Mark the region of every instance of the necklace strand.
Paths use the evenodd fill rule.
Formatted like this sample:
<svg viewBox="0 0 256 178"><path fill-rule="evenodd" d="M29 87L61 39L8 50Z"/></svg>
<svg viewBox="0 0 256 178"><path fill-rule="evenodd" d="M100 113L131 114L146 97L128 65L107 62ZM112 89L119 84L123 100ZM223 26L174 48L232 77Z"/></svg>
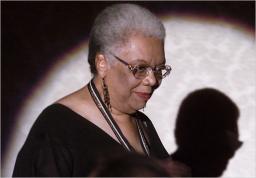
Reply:
<svg viewBox="0 0 256 178"><path fill-rule="evenodd" d="M103 102L100 96L98 91L93 82L93 80L91 80L88 86L89 91L98 109L99 109L103 116L104 117L114 133L121 144L123 146L129 151L135 151L135 149L130 145L128 141L123 134L121 130L113 118L111 114ZM140 141L142 145L142 147L145 153L149 156L150 153L149 150L146 140L145 136L141 128L141 126L138 120L136 118L136 124L140 137Z"/></svg>

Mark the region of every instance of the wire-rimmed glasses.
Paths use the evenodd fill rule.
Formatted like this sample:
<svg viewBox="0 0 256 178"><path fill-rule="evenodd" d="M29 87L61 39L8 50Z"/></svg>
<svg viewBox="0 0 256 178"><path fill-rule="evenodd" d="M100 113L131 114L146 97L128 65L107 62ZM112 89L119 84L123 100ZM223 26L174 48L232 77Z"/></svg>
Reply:
<svg viewBox="0 0 256 178"><path fill-rule="evenodd" d="M171 66L167 65L162 65L154 67L149 66L144 64L138 65L132 65L126 62L122 59L112 53L109 53L113 56L119 61L128 67L128 68L133 74L136 79L143 79L148 76L150 71L152 71L154 74L156 78L156 79L160 80L164 78L169 75L172 69Z"/></svg>

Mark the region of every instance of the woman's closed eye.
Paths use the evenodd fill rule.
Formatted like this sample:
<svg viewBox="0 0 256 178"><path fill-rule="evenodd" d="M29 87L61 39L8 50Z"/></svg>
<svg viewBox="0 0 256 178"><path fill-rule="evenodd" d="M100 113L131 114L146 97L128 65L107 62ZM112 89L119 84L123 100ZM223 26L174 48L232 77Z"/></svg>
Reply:
<svg viewBox="0 0 256 178"><path fill-rule="evenodd" d="M138 65L134 67L137 69L137 72L144 72L148 70L146 69L150 66L142 65Z"/></svg>

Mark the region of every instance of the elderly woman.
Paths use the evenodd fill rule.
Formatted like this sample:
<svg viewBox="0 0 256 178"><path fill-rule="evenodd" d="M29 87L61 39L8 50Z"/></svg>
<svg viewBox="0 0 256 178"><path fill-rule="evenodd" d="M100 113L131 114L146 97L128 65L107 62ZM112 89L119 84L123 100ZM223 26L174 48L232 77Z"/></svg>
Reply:
<svg viewBox="0 0 256 178"><path fill-rule="evenodd" d="M157 87L158 88L163 78L169 74L171 69L170 66L166 65L164 50L165 28L159 19L147 10L136 5L128 4L119 4L108 7L100 13L96 19L91 31L89 45L89 52L88 59L93 77L89 84L77 91L57 101L42 112L34 124L28 136L24 145L18 155L13 175L16 176L87 176L99 159L118 152L131 151L154 157L160 159L166 158L168 155L159 138L150 120L142 113L137 110L143 109Z"/></svg>

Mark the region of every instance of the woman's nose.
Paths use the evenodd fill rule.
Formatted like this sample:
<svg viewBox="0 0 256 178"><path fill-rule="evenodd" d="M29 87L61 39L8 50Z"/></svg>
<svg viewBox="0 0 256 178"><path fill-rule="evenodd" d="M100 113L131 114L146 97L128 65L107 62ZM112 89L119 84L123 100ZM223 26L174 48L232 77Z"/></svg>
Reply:
<svg viewBox="0 0 256 178"><path fill-rule="evenodd" d="M152 69L147 71L148 73L147 72L147 77L145 78L148 84L148 85L153 86L155 86L157 83L158 82L156 78L153 70Z"/></svg>

